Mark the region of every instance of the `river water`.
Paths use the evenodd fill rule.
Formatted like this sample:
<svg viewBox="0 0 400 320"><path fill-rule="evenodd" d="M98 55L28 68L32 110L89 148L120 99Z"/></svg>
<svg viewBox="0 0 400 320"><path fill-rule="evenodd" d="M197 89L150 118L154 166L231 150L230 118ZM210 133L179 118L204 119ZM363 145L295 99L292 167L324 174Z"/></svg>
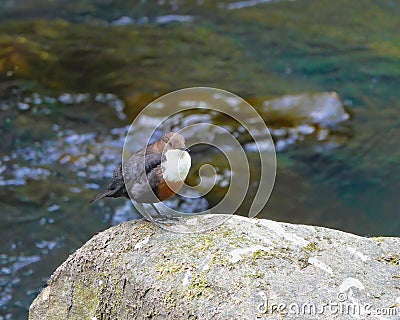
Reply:
<svg viewBox="0 0 400 320"><path fill-rule="evenodd" d="M269 202L259 216L280 221L326 226L366 236L400 236L399 206L400 118L400 18L400 3L396 1L299 0L295 1L141 1L133 6L126 1L38 1L7 0L0 3L0 131L2 139L0 146L0 239L0 319L21 319L26 317L29 305L58 265L92 236L112 225L139 217L132 205L124 199L105 201L90 206L89 201L107 182L119 161L127 127L138 112L148 103L164 93L189 86L210 86L232 91L249 101L260 111L266 104L305 95L322 95L326 92L336 91L349 117L326 131L323 123L309 124L302 113L271 117L271 113L265 115L279 145L277 182ZM193 202L173 198L170 204L188 211L202 210L217 200L224 188L221 184L213 194ZM242 132L234 124L215 115L187 114L178 123L188 123L200 120L223 125L235 133ZM199 151L193 155L194 166L203 159L225 166L219 153ZM253 157L251 143L246 148ZM250 189L249 200L256 189ZM247 215L244 208L238 214Z"/></svg>

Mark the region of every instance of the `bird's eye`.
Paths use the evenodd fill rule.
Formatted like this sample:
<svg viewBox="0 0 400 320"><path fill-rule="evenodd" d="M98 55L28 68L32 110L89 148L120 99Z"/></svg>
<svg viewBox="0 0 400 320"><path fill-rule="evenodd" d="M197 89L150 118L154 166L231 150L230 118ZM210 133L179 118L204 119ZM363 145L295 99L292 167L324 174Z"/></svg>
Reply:
<svg viewBox="0 0 400 320"><path fill-rule="evenodd" d="M172 146L172 144L173 143L169 142L169 145Z"/></svg>

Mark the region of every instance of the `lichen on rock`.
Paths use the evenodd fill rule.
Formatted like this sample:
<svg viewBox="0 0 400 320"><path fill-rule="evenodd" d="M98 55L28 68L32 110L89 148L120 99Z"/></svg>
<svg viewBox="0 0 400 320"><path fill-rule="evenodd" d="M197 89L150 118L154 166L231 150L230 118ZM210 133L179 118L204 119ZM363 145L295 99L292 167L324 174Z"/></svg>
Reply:
<svg viewBox="0 0 400 320"><path fill-rule="evenodd" d="M233 216L218 228L199 234L184 234L167 232L143 220L127 222L113 227L95 236L73 254L55 271L47 286L31 305L29 319L178 319L254 319L269 316L302 319L331 319L333 315L327 308L323 313L317 313L327 301L361 307L383 308L394 313L384 319L395 319L394 314L399 312L398 303L400 292L398 278L400 267L397 258L400 238L382 238L378 241L320 227L287 224L260 219L251 219ZM339 319L351 319L354 315L342 312ZM280 310L274 309L279 303L288 307ZM368 317L365 312L357 315L361 319ZM302 314L306 305L308 314Z"/></svg>

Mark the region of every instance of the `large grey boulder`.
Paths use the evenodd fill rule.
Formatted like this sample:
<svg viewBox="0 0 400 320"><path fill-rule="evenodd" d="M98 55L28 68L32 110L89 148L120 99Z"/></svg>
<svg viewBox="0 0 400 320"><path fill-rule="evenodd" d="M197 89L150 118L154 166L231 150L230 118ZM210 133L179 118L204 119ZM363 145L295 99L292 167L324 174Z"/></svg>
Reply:
<svg viewBox="0 0 400 320"><path fill-rule="evenodd" d="M131 221L113 227L95 236L73 254L55 271L47 286L31 305L29 319L33 320L54 319L253 319L261 318L276 319L400 319L400 238L366 238L326 228L282 223L234 216L219 227L211 231L195 234L183 234L167 232L145 221ZM214 218L196 219L199 225Z"/></svg>

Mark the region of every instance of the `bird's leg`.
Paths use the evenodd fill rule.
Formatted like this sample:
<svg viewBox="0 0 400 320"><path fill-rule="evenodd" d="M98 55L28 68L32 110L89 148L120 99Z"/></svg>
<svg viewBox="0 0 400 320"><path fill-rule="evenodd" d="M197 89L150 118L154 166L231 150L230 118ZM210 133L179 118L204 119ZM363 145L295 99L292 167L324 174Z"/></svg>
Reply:
<svg viewBox="0 0 400 320"><path fill-rule="evenodd" d="M154 204L155 203L150 203L150 206L153 208L157 215L156 214L156 218L163 218L163 216L161 212Z"/></svg>
<svg viewBox="0 0 400 320"><path fill-rule="evenodd" d="M145 207L142 203L140 203L136 202L136 207L142 216L147 220L152 222L153 218L152 216Z"/></svg>
<svg viewBox="0 0 400 320"><path fill-rule="evenodd" d="M163 223L175 221L179 221L179 218L178 218L169 212L169 208L167 206L165 207L164 208L163 212L160 211L155 204L151 203L150 204L157 214L157 215L153 217L159 221L163 221Z"/></svg>
<svg viewBox="0 0 400 320"><path fill-rule="evenodd" d="M159 210L157 209L155 205L151 203L145 204L136 202L136 205L138 210L141 214L144 217L148 220L154 222L154 219L159 219L163 217L163 216ZM149 210L150 209L147 205L151 206L152 208L153 209ZM154 210L155 212L152 211Z"/></svg>
<svg viewBox="0 0 400 320"><path fill-rule="evenodd" d="M156 215L152 218L158 222L160 222L164 225L170 225L169 221L171 220L171 219L160 211L154 203L150 203L150 205L154 210L156 213Z"/></svg>

